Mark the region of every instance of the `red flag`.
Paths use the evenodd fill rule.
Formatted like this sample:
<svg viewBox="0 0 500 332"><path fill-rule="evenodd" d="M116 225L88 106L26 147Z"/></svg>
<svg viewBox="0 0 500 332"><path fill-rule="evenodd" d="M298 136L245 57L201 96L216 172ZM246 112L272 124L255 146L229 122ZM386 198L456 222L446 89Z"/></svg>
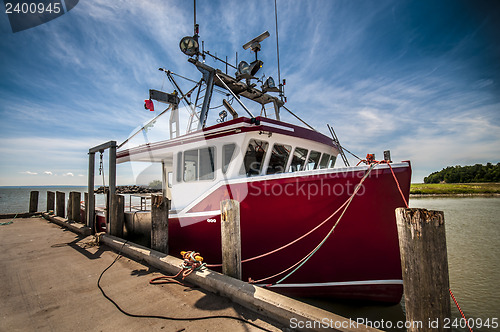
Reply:
<svg viewBox="0 0 500 332"><path fill-rule="evenodd" d="M145 109L149 109L150 111L154 111L154 105L151 99L147 99L149 100L145 100L145 104L144 105Z"/></svg>

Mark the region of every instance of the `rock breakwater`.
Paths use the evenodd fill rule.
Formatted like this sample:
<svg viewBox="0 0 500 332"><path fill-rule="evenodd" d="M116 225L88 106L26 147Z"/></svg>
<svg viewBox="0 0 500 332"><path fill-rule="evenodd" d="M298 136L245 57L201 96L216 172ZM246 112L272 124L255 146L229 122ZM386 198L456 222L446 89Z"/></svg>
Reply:
<svg viewBox="0 0 500 332"><path fill-rule="evenodd" d="M155 193L161 193L161 189L157 189L151 188L144 186L130 185L132 186L117 186L116 189L116 193L119 194L136 194ZM107 186L105 187L102 186L95 190L96 195L97 194L103 194L106 189L106 193L109 189Z"/></svg>

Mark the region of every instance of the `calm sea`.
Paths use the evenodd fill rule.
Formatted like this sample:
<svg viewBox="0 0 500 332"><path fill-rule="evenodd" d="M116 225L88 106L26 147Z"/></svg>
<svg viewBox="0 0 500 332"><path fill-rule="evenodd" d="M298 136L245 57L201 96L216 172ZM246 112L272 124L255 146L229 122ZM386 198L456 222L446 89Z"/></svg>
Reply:
<svg viewBox="0 0 500 332"><path fill-rule="evenodd" d="M487 318L491 324L493 318L500 325L500 279L500 198L491 198L476 197L472 198L410 198L410 207L444 211L448 254L450 287L467 319L474 318L476 322L486 322ZM301 299L307 302L346 317L369 320L374 323L381 320L393 322L394 327L398 321L404 321L404 298L400 304L390 306L349 304L329 301ZM452 300L452 319L459 319L461 315ZM500 327L496 328L473 328L473 331L500 331ZM452 331L468 331L468 328L453 328ZM387 331L405 331L405 329L392 328Z"/></svg>
<svg viewBox="0 0 500 332"><path fill-rule="evenodd" d="M471 318L484 322L489 318L490 324L494 317L498 323L500 316L500 198L476 198L412 198L409 206L444 211L447 238L450 284L452 290L467 318ZM360 318L376 321L384 320L393 322L404 321L404 304L390 306L349 304L329 301L315 300L304 300L310 303L341 315L355 319ZM85 192L87 187L0 187L0 213L10 213L27 212L29 203L29 191L34 190L40 191L39 202L39 210L46 210L46 191L62 191L66 193L66 199L71 191ZM460 313L452 301L452 312L453 318L460 318ZM104 204L104 195L96 195L97 204ZM473 331L494 331L490 328L474 328ZM469 331L466 329L458 328L453 331ZM386 330L395 331L405 331L392 328Z"/></svg>
<svg viewBox="0 0 500 332"><path fill-rule="evenodd" d="M83 193L88 190L86 186L46 186L42 187L0 187L0 214L15 213L20 213L27 212L29 208L30 191L39 191L38 210L41 211L46 211L46 203L47 191L57 192L56 191L64 192L66 201L69 197L69 193L73 191L80 192L82 193L82 201L83 199ZM105 201L103 195L96 195L96 200L98 204L103 204Z"/></svg>

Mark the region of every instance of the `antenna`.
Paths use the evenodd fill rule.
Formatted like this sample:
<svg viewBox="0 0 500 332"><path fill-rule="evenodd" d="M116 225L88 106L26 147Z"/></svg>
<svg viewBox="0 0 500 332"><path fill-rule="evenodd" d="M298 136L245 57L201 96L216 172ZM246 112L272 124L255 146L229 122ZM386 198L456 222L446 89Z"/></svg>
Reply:
<svg viewBox="0 0 500 332"><path fill-rule="evenodd" d="M278 83L279 89L279 96L281 97L281 101L283 101L284 94L283 91L283 85L281 81L280 73L279 48L278 29L278 25L277 6L277 2L276 0L274 1L275 7L275 19L276 35L277 59L278 79L279 85Z"/></svg>
<svg viewBox="0 0 500 332"><path fill-rule="evenodd" d="M264 40L270 36L270 32L266 31L265 32L258 36L254 38L250 41L243 45L243 49L247 50L249 47L254 53L255 51L256 59L257 61L257 52L261 50L260 42Z"/></svg>
<svg viewBox="0 0 500 332"><path fill-rule="evenodd" d="M179 46L182 52L190 57L195 56L197 60L200 54L204 58L205 58L204 54L199 52L199 26L196 22L196 0L194 0L194 36L187 36L181 39Z"/></svg>
<svg viewBox="0 0 500 332"><path fill-rule="evenodd" d="M197 24L196 15L196 0L194 0L194 36L196 40L198 39L199 35L199 25Z"/></svg>
<svg viewBox="0 0 500 332"><path fill-rule="evenodd" d="M249 64L245 61L241 61L237 66L236 79L240 80L244 78L247 80L247 85L250 86L250 79L257 79L254 76L263 65L263 61L259 60L257 55L261 48L260 42L264 40L270 36L269 32L265 30L265 32L254 38L242 46L246 50L250 48L255 54L255 61Z"/></svg>

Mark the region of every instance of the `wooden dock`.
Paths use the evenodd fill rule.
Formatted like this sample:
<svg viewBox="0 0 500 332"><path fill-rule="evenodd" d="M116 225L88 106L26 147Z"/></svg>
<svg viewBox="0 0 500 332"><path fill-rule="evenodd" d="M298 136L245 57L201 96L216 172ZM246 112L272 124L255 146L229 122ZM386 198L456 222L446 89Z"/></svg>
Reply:
<svg viewBox="0 0 500 332"><path fill-rule="evenodd" d="M3 281L0 287L0 295L4 301L0 302L0 330L70 329L74 323L80 331L110 328L130 330L157 328L181 331L189 324L190 329L271 330L288 330L292 322L303 322L299 330L320 330L326 328L336 331L379 331L335 314L241 281L241 256L239 252L239 203L231 200L221 202L223 269L227 269L226 275L209 270L195 271L185 279L199 288L176 284L151 286L148 281L163 274L176 275L183 260L168 255L168 217L169 201L160 195L152 196L151 230L152 248L147 248L121 239L123 227L123 196L111 195L111 234L90 235L92 229L79 221L79 196L72 192L69 199L68 219L49 213L38 213L45 217L17 218L0 228L0 276ZM396 211L406 298L407 320L423 322L428 317L435 317L441 322L450 315L449 287L443 212L420 209L398 208ZM30 197L30 211L25 217L37 212L37 194ZM435 279L436 266L442 281L429 286L429 278ZM61 202L55 204L58 210L64 210L64 195ZM101 293L105 287L114 301ZM135 320L133 324L119 325L130 319ZM102 279L103 286L99 289L97 280ZM113 262L117 257L119 262L113 266ZM430 326L421 330L433 330ZM53 199L49 205L53 210ZM75 233L60 231L69 230Z"/></svg>
<svg viewBox="0 0 500 332"><path fill-rule="evenodd" d="M200 330L217 331L258 331L257 327L235 320L218 318L196 321L175 321L159 319L128 317L117 310L114 305L103 297L96 284L101 272L112 263L118 254L104 246L96 246L91 243L93 237L79 236L41 218L15 218L12 224L0 227L0 331L107 331L196 331ZM155 269L122 256L102 277L101 286L111 298L129 313L145 315L161 315L181 318L225 315L240 318L272 331L279 331L284 327L225 298L199 288L190 288L175 284L150 285L149 280L162 274Z"/></svg>

